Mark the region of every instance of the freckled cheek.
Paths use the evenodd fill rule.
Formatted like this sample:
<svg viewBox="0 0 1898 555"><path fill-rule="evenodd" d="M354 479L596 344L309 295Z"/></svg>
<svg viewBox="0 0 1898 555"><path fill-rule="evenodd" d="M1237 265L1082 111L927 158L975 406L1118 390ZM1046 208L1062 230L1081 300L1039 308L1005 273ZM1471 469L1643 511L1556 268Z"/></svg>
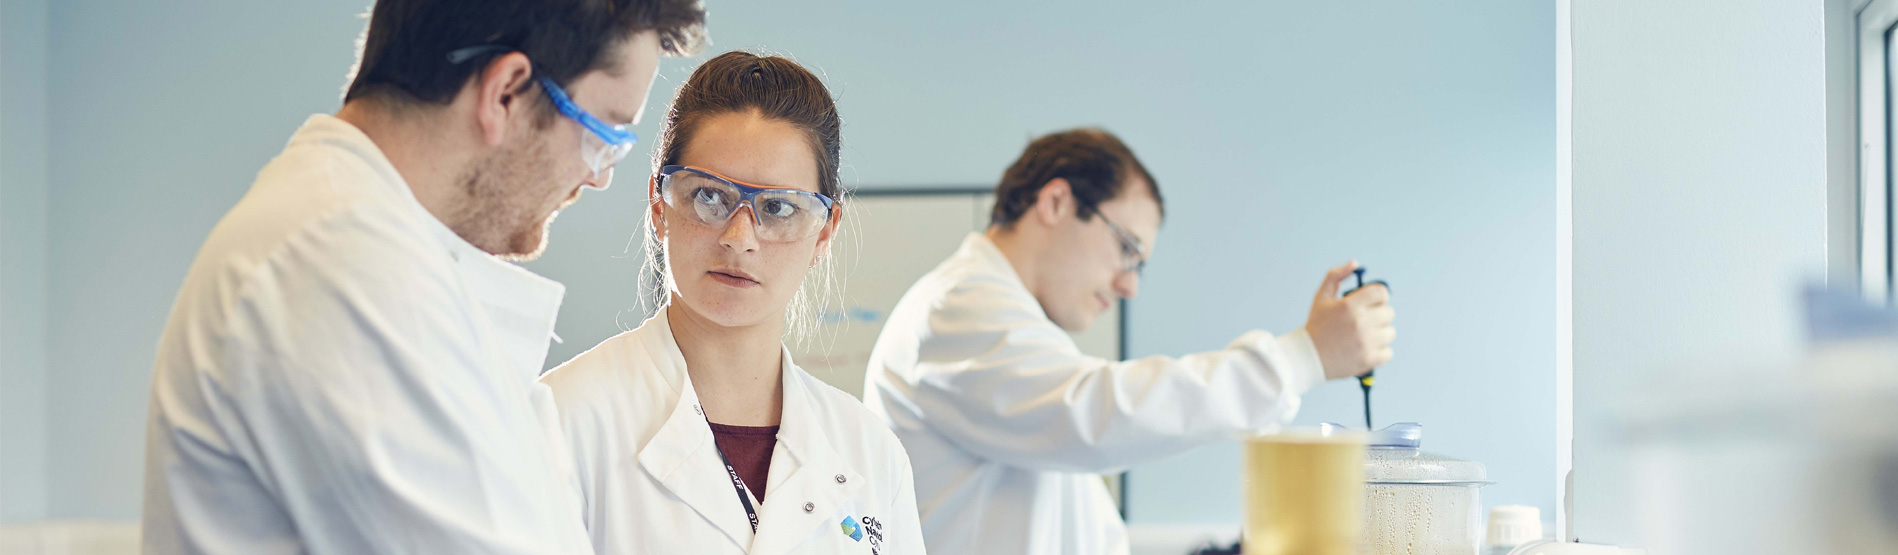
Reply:
<svg viewBox="0 0 1898 555"><path fill-rule="evenodd" d="M758 260L758 271L768 272L772 279L769 281L775 286L795 289L800 285L809 266L809 253L813 251L811 245L793 244L766 245L761 251L761 255Z"/></svg>
<svg viewBox="0 0 1898 555"><path fill-rule="evenodd" d="M670 264L675 276L703 273L708 267L707 260L712 260L716 249L720 248L712 231L707 227L695 222L686 222L675 219L668 219L667 249Z"/></svg>

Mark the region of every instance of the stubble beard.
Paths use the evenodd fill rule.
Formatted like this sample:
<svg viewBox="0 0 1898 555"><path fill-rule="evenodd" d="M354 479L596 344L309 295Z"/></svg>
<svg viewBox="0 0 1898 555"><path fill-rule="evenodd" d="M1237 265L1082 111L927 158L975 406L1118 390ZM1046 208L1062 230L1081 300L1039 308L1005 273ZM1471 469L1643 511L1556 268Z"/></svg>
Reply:
<svg viewBox="0 0 1898 555"><path fill-rule="evenodd" d="M557 213L547 195L547 181L551 175L544 139L506 147L471 167L459 181L469 201L465 216L454 230L477 248L508 261L521 262L537 259L546 247L549 228Z"/></svg>

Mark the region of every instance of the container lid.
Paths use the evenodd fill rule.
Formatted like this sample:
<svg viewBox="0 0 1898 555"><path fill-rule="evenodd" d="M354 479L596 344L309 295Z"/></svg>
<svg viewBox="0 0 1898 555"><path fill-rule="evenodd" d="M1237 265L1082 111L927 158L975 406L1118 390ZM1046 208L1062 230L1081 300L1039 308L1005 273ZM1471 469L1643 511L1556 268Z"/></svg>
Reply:
<svg viewBox="0 0 1898 555"><path fill-rule="evenodd" d="M1370 433L1367 442L1368 449L1365 460L1365 477L1368 484L1442 485L1449 486L1479 486L1493 483L1486 480L1486 468L1480 463L1446 456L1421 450L1422 425L1415 423L1398 423ZM1339 424L1327 423L1320 426L1322 434L1340 434L1353 431Z"/></svg>

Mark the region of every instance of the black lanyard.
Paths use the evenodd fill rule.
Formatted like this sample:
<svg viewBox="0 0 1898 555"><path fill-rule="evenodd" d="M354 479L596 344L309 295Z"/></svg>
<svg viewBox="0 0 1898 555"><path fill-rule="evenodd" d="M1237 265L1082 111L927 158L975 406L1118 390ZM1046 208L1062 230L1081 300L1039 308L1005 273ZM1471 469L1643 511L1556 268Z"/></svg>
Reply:
<svg viewBox="0 0 1898 555"><path fill-rule="evenodd" d="M759 516L751 501L751 498L744 483L727 457L716 443L716 435L714 431L714 448L718 453L733 483L738 496L747 514L752 531L756 535L759 525ZM710 425L708 418L708 430Z"/></svg>

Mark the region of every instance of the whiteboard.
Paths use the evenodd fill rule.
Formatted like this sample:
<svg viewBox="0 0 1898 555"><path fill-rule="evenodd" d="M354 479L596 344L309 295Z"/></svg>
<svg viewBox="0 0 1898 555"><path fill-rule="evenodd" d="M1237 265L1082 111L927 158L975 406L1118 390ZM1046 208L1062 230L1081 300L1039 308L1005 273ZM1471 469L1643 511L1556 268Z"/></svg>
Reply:
<svg viewBox="0 0 1898 555"><path fill-rule="evenodd" d="M894 190L858 192L845 207L842 230L832 248L842 292L821 310L817 329L805 340L789 342L796 362L819 379L860 398L870 353L891 309L915 281L953 254L970 232L986 229L993 196L987 188L904 191ZM1083 353L1119 360L1119 310L1111 310L1075 338Z"/></svg>

